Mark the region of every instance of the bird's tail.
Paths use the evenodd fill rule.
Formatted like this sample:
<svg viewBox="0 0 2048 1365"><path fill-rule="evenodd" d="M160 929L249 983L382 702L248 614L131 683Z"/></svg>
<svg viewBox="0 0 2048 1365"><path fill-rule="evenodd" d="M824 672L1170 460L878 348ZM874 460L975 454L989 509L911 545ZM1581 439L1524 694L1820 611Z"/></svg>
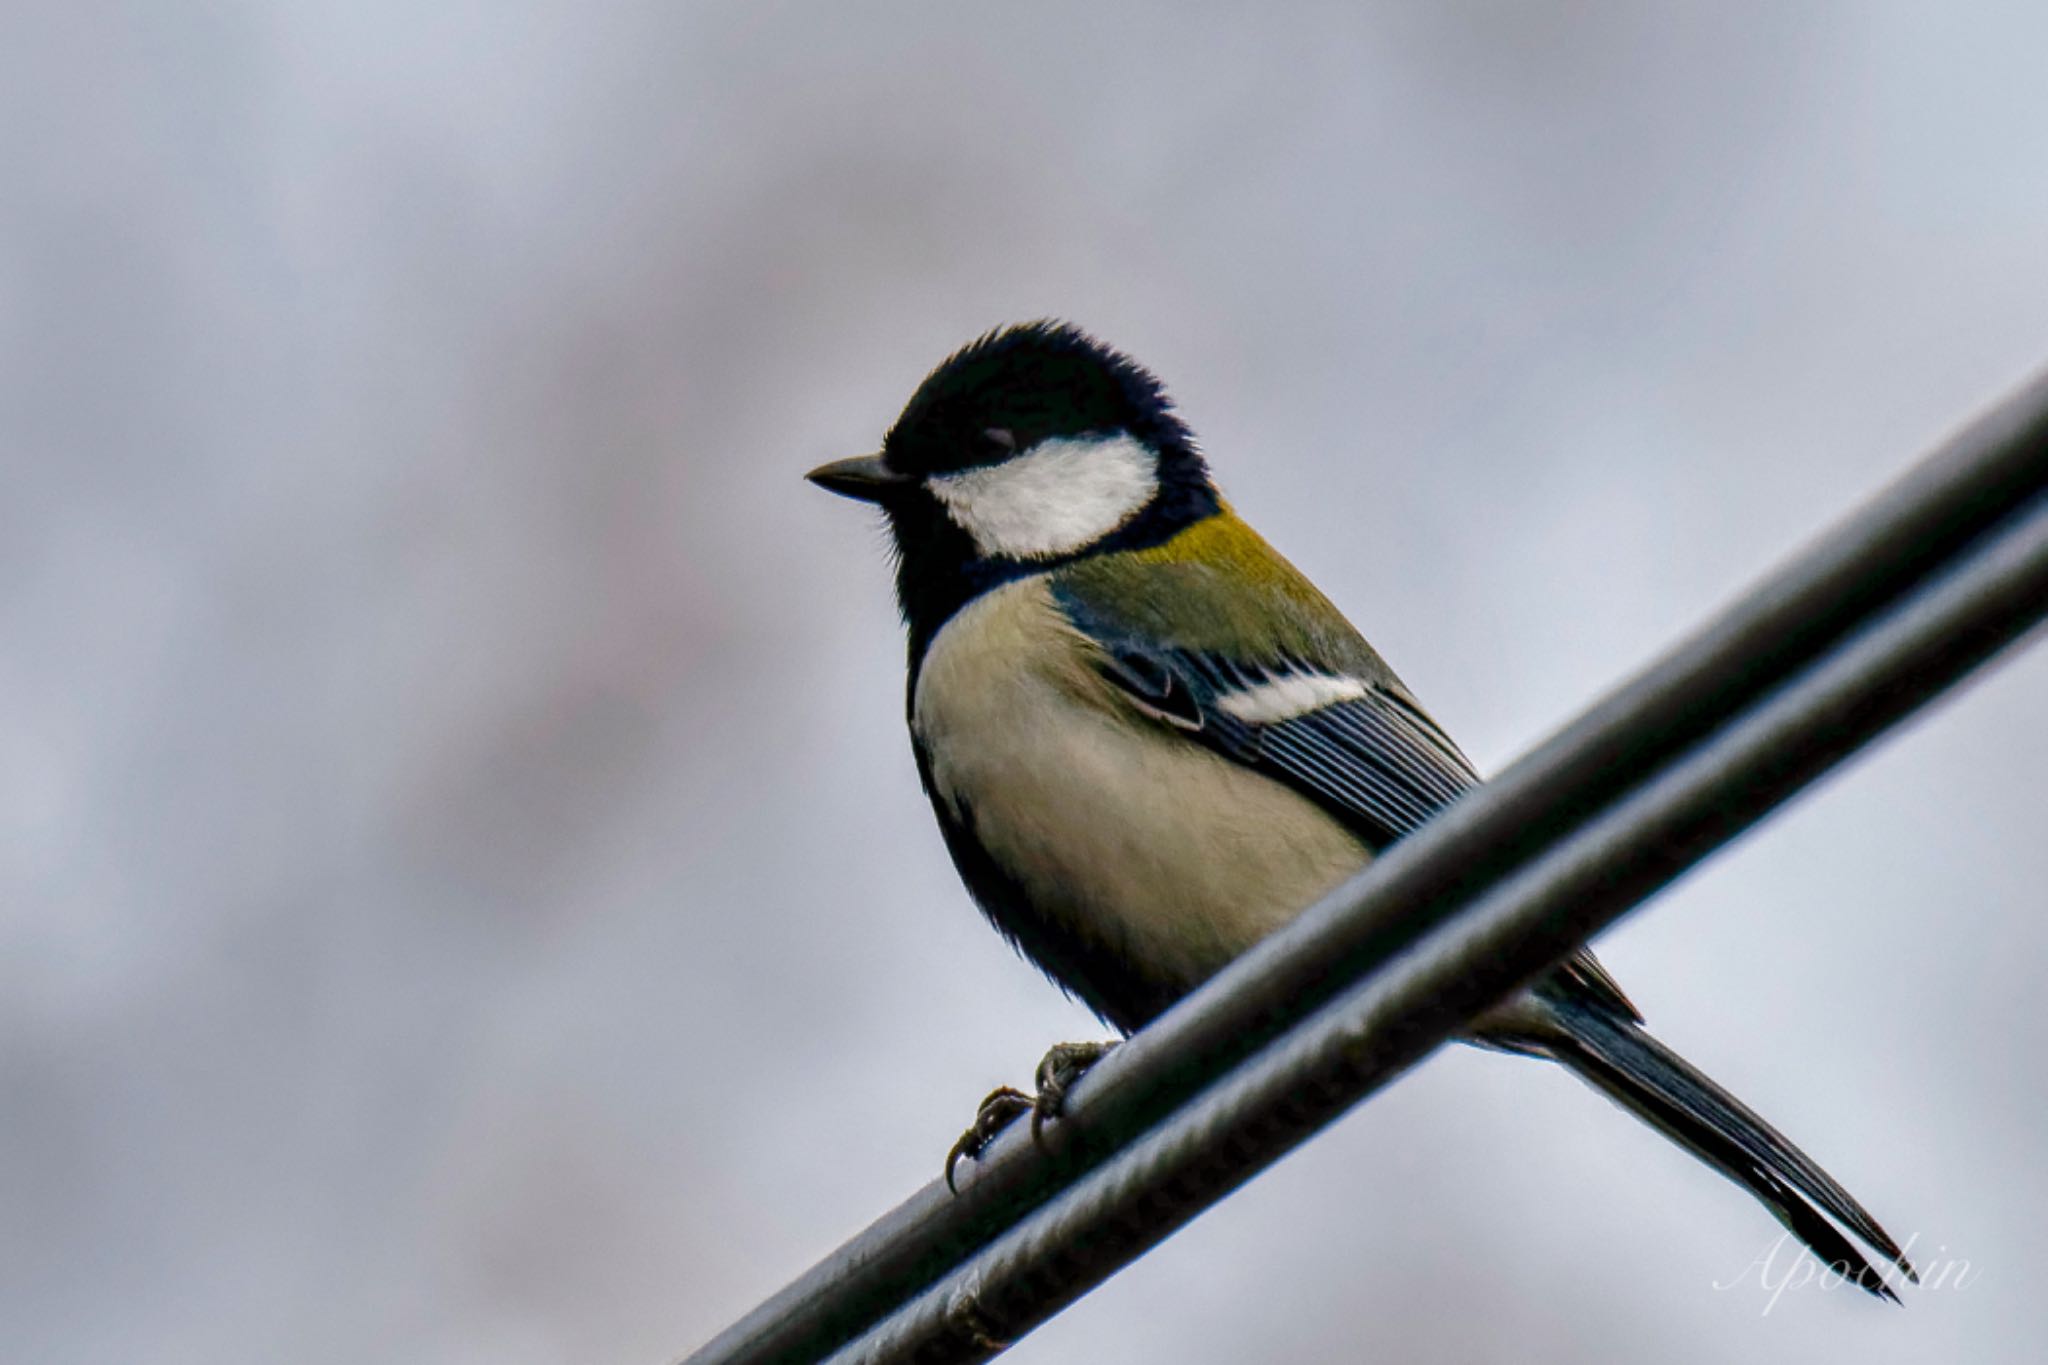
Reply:
<svg viewBox="0 0 2048 1365"><path fill-rule="evenodd" d="M1881 1253L1913 1283L1919 1278L1898 1245L1842 1186L1758 1115L1636 1024L1595 1004L1549 1000L1556 1032L1545 1029L1542 1051L1752 1193L1793 1234L1834 1270L1874 1295L1897 1302L1897 1295L1859 1249L1822 1211Z"/></svg>

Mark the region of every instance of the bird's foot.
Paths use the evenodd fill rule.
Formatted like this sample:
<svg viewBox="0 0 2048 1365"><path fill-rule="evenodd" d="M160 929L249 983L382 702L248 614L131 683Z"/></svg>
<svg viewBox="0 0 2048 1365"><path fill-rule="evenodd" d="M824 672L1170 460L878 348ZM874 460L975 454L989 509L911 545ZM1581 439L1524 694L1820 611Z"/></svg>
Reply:
<svg viewBox="0 0 2048 1365"><path fill-rule="evenodd" d="M1000 1087L983 1099L974 1121L948 1151L944 1173L949 1190L957 1191L953 1172L962 1158L978 1161L990 1142L1026 1113L1030 1113L1033 1142L1039 1142L1045 1122L1060 1117L1069 1090L1085 1072L1116 1046L1115 1042L1057 1044L1047 1052L1035 1072L1036 1096L1028 1096L1009 1086Z"/></svg>
<svg viewBox="0 0 2048 1365"><path fill-rule="evenodd" d="M1054 1045L1040 1062L1035 1078L1037 1093L1032 1105L1031 1131L1034 1142L1040 1141L1044 1122L1061 1116L1068 1091L1086 1072L1118 1045L1113 1042L1065 1043Z"/></svg>
<svg viewBox="0 0 2048 1365"><path fill-rule="evenodd" d="M1034 1110L1034 1099L1008 1085L992 1091L981 1103L974 1120L950 1149L945 1160L944 1174L949 1190L957 1194L954 1173L958 1162L964 1158L978 1162L988 1143L1025 1113Z"/></svg>

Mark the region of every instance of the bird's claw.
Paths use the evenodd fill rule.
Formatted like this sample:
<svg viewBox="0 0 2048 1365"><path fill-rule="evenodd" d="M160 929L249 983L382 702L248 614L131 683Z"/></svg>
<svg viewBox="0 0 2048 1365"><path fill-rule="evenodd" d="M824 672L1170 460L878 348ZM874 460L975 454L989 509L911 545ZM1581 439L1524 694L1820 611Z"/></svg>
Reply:
<svg viewBox="0 0 2048 1365"><path fill-rule="evenodd" d="M953 1145L947 1154L944 1173L949 1190L957 1194L954 1173L958 1162L963 1158L978 1161L989 1142L1027 1111L1035 1111L1035 1100L1010 1086L1003 1086L990 1093L981 1103L973 1122Z"/></svg>
<svg viewBox="0 0 2048 1365"><path fill-rule="evenodd" d="M1061 1116L1068 1092L1081 1076L1117 1045L1112 1042L1064 1043L1054 1045L1041 1060L1035 1075L1036 1095L1032 1104L1031 1133L1035 1143L1040 1142L1044 1123Z"/></svg>
<svg viewBox="0 0 2048 1365"><path fill-rule="evenodd" d="M954 1172L961 1158L978 1161L990 1142L1025 1113L1030 1112L1033 1143L1040 1143L1045 1122L1060 1117L1069 1091L1082 1075L1118 1044L1104 1043L1062 1043L1051 1048L1040 1062L1035 1075L1036 1096L1028 1096L1009 1086L998 1088L982 1101L973 1124L959 1137L947 1154L944 1173L949 1190L957 1193Z"/></svg>

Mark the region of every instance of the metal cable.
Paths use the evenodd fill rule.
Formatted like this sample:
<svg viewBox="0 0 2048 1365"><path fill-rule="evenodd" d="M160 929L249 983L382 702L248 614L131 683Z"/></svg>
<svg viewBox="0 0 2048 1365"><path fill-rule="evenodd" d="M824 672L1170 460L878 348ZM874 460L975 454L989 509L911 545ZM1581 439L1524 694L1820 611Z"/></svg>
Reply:
<svg viewBox="0 0 2048 1365"><path fill-rule="evenodd" d="M1081 1178L1116 1153L1118 1171L1168 1132L1128 1145L1261 1049L1323 1008L1376 987L1356 984L1454 916L1477 916L1515 885L1591 837L1702 754L1754 734L1785 696L1836 670L1879 630L1896 630L1967 572L1986 573L1984 556L2040 515L2034 499L2048 484L2048 374L1967 427L1867 506L1565 730L1389 851L1374 867L1248 954L1101 1064L1078 1089L1042 1153L1013 1133L997 1144L956 1199L936 1180L689 1358L692 1365L820 1360L949 1275L985 1246L997 1257L1027 1231L1021 1221L1045 1204L1045 1218L1081 1197ZM1942 646L1911 678L1833 716L1821 715L1775 761L1805 774L1779 790L1754 774L1712 809L1724 821L1742 817L1685 859L1696 859L2022 629L2032 602L2023 588L1984 586L1977 607L1995 617ZM1441 997L1469 1005L1439 1031L1410 1021L1412 1059L1509 989L1486 995L1440 986ZM981 1310L1005 1332L1041 1319L1037 1310L1011 1298ZM909 1309L892 1321L893 1341L920 1310ZM1247 1081L1225 1079L1201 1107ZM1636 854L1656 858L1679 846L1668 842ZM1555 935L1556 954L1579 941ZM1297 1044L1305 1025L1274 1052ZM987 1286L988 1259L975 1261Z"/></svg>

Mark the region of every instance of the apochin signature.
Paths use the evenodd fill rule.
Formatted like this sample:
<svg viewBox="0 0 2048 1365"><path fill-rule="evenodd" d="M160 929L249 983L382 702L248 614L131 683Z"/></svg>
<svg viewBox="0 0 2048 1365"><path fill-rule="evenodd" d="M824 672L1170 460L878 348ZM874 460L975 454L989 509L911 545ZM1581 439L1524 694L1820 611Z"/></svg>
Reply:
<svg viewBox="0 0 2048 1365"><path fill-rule="evenodd" d="M1767 1317L1786 1290L1813 1287L1825 1291L1847 1285L1848 1281L1820 1261L1809 1249L1786 1232L1731 1279L1713 1281L1715 1290L1731 1290L1750 1282L1767 1295L1761 1314ZM1934 1256L1915 1265L1921 1276L1916 1288L1925 1292L1940 1289L1962 1290L1978 1278L1979 1273L1969 1260L1945 1255L1949 1249L1942 1244L1936 1248ZM1903 1246L1908 1260L1914 1260L1912 1252L1918 1233L1908 1237Z"/></svg>

